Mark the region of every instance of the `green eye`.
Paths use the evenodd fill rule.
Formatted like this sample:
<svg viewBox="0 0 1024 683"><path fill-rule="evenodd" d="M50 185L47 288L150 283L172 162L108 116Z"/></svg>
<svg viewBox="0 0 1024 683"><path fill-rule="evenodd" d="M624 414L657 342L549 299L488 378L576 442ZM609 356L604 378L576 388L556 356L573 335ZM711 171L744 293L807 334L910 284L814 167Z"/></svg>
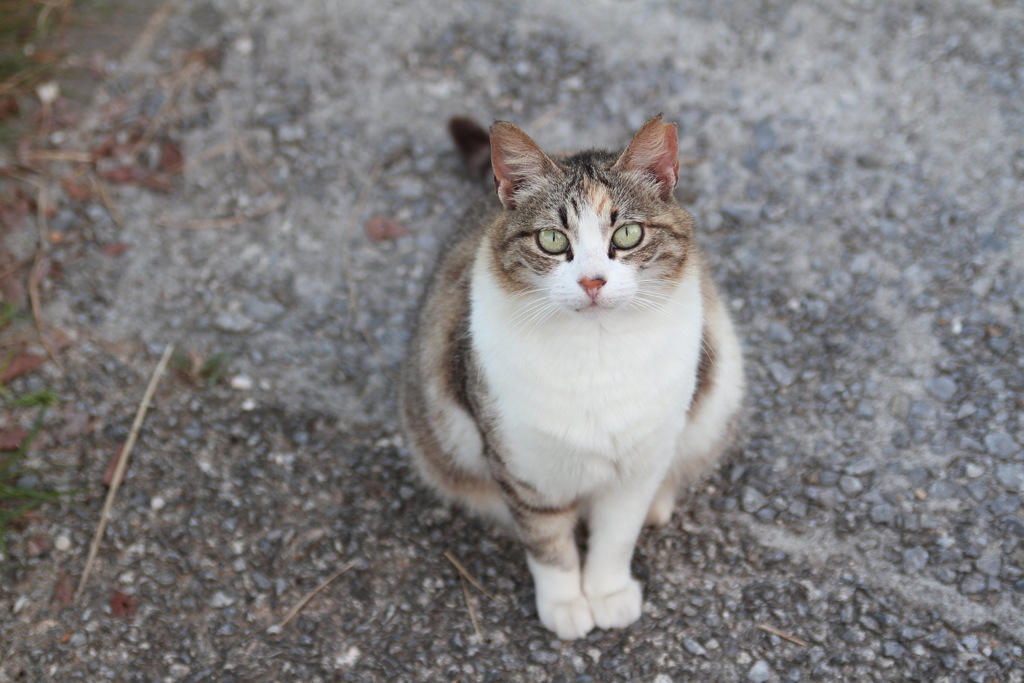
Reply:
<svg viewBox="0 0 1024 683"><path fill-rule="evenodd" d="M629 249L636 246L641 240L643 236L643 230L639 223L629 223L620 227L613 233L612 242L615 247L621 249Z"/></svg>
<svg viewBox="0 0 1024 683"><path fill-rule="evenodd" d="M540 248L549 253L554 254L559 254L565 252L569 247L569 241L567 237L563 232L552 229L541 230L537 234L537 241Z"/></svg>

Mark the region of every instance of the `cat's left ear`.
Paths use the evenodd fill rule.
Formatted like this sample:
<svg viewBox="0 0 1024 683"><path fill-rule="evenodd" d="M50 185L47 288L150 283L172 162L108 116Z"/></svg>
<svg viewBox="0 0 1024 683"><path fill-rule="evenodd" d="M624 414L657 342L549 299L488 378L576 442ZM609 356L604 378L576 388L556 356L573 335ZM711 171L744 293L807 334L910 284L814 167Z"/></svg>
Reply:
<svg viewBox="0 0 1024 683"><path fill-rule="evenodd" d="M497 194L505 210L515 210L517 195L522 191L545 176L560 172L555 164L526 133L511 123L499 121L493 124L490 130L491 162Z"/></svg>
<svg viewBox="0 0 1024 683"><path fill-rule="evenodd" d="M673 191L678 181L678 172L679 166L677 128L675 124L662 123L662 114L644 124L612 167L617 170L628 170L639 171L653 177L657 183L661 199L667 201L671 199Z"/></svg>

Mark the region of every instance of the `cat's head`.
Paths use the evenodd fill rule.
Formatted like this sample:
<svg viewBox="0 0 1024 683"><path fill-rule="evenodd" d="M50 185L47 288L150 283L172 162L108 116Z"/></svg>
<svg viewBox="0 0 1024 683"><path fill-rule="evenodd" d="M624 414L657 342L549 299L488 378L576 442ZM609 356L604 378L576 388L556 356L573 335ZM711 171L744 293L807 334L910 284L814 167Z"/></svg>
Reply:
<svg viewBox="0 0 1024 683"><path fill-rule="evenodd" d="M660 115L645 124L621 154L590 150L566 157L548 157L531 138L513 124L498 121L490 129L491 158L496 190L504 210L492 227L490 244L494 251L495 276L501 286L512 295L545 302L553 313L560 310L592 315L615 309L657 309L685 273L692 238L692 219L675 202L672 194L679 174L676 125L663 123Z"/></svg>

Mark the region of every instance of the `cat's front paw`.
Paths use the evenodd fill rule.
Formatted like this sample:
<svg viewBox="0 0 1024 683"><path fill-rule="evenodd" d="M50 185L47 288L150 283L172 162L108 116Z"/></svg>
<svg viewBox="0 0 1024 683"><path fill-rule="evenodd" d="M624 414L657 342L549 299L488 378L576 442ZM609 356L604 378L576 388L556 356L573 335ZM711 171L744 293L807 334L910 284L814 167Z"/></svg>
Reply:
<svg viewBox="0 0 1024 683"><path fill-rule="evenodd" d="M580 638L587 634L595 625L587 599L582 595L568 600L551 600L543 601L538 598L537 607L540 620L544 626L555 633L560 640L572 640Z"/></svg>
<svg viewBox="0 0 1024 683"><path fill-rule="evenodd" d="M601 595L588 595L590 608L594 623L601 629L620 628L630 625L640 617L642 612L642 592L641 583L631 578L624 587L616 591Z"/></svg>

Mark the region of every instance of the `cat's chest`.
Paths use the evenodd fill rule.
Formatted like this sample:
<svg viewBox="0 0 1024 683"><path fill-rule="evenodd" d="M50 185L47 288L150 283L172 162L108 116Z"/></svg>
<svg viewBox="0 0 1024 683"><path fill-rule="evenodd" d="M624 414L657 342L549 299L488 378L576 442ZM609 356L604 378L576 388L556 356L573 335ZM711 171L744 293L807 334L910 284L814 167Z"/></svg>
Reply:
<svg viewBox="0 0 1024 683"><path fill-rule="evenodd" d="M476 357L486 382L489 400L506 444L530 471L567 469L597 479L613 475L618 468L657 454L649 453L653 443L665 444L685 426L686 410L694 389L702 329L701 299L696 283L692 292L680 291L667 310L654 313L621 312L597 316L563 314L531 327L517 325L518 305L482 277L474 282L471 330Z"/></svg>

